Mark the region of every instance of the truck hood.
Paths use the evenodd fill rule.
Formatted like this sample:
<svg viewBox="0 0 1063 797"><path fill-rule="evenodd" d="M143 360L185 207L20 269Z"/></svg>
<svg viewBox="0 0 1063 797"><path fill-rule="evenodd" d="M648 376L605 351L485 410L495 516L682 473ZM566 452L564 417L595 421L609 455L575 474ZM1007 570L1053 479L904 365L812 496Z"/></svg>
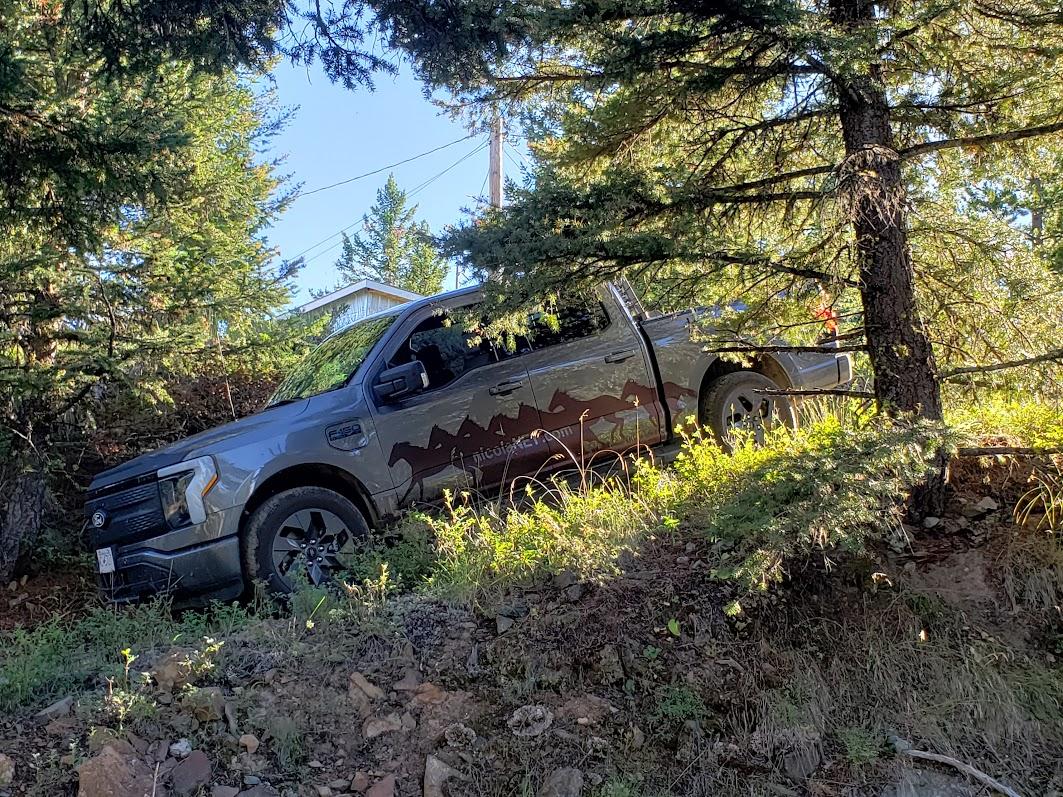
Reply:
<svg viewBox="0 0 1063 797"><path fill-rule="evenodd" d="M310 399L302 399L292 403L264 410L257 413L196 434L142 455L96 475L88 489L92 491L181 462L200 455L217 453L226 450L236 439L251 435L264 426L278 424L295 417L306 409Z"/></svg>

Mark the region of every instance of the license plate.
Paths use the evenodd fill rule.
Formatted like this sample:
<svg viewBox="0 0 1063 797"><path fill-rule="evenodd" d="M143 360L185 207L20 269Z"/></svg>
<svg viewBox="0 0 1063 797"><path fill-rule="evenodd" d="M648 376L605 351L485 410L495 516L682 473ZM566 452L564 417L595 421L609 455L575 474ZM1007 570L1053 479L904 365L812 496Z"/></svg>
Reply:
<svg viewBox="0 0 1063 797"><path fill-rule="evenodd" d="M115 572L115 563L112 549L108 546L107 548L97 549L96 553L98 565L98 572L102 574L107 574Z"/></svg>

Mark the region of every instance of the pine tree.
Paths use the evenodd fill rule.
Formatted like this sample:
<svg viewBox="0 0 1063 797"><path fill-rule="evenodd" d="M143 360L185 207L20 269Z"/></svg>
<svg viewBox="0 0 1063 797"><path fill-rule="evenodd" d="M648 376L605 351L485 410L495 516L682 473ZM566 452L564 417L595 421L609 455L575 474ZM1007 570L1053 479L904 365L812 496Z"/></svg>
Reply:
<svg viewBox="0 0 1063 797"><path fill-rule="evenodd" d="M979 234L969 237L963 190L938 198L933 190L942 170L967 188L1005 160L1001 150L1057 146L1063 126L1063 20L1050 0L1017 0L989 5L972 0L877 3L870 0L753 0L743 3L663 4L646 0L528 4L463 0L443 5L427 0L368 0L391 44L409 55L426 82L453 91L458 107L512 105L531 118L540 165L533 188L516 193L507 211L453 235L443 250L488 273L511 295L586 284L621 273L672 286L741 285L773 304L828 287L838 296L855 296L850 346L867 350L882 411L942 417L938 361L927 320L927 300L951 293L953 315L980 304L983 296L963 296L964 262L999 263L1000 274L1010 273L1012 254L990 235L991 221L978 217ZM365 6L353 1L342 4L346 13ZM940 260L916 260L933 252Z"/></svg>
<svg viewBox="0 0 1063 797"><path fill-rule="evenodd" d="M267 31L281 18L277 5L221 2L192 7L182 3L78 4L5 2L0 32L0 457L0 577L5 578L40 530L53 460L48 457L57 429L91 422L79 413L86 400L105 385L122 385L158 395L165 370L187 368L216 356L223 331L228 345L251 350L271 339L267 314L288 300L287 273L274 270L263 232L287 200L270 165L262 162L256 146L276 129L269 95L256 95L254 75L234 71L240 63L260 64L270 46Z"/></svg>
<svg viewBox="0 0 1063 797"><path fill-rule="evenodd" d="M342 276L350 282L368 278L423 295L431 295L441 291L446 272L446 263L438 255L427 223L416 221L417 206L408 204L407 194L399 186L393 175L389 175L385 185L377 191L376 202L363 218L363 231L351 238L344 233L341 256L335 264Z"/></svg>

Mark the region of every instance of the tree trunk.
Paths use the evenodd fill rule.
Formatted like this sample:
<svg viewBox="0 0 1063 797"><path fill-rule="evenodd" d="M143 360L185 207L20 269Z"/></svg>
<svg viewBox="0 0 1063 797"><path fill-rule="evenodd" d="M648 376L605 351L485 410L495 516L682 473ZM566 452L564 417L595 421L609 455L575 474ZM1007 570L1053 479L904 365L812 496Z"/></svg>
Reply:
<svg viewBox="0 0 1063 797"><path fill-rule="evenodd" d="M907 236L907 199L900 159L894 146L889 108L881 64L871 63L865 74L834 78L839 94L839 118L846 153L840 175L840 192L851 214L859 266L866 339L874 377L876 399L880 410L890 415L909 413L935 420L942 419L940 387L930 339L916 304L914 271ZM855 33L875 23L875 4L869 0L830 0L832 20ZM941 455L939 472L912 497L915 512L939 512L943 503L945 459Z"/></svg>
<svg viewBox="0 0 1063 797"><path fill-rule="evenodd" d="M4 497L2 513L0 517L0 583L6 583L14 574L20 555L25 556L35 543L41 528L47 491L47 483L43 468L29 466L18 469L13 477L11 491Z"/></svg>

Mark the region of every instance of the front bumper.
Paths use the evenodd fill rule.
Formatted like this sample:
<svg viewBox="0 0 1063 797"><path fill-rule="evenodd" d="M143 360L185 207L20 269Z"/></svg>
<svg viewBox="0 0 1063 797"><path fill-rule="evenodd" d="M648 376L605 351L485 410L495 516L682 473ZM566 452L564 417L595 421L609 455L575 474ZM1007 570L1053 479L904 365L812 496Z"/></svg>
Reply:
<svg viewBox="0 0 1063 797"><path fill-rule="evenodd" d="M211 599L228 600L239 596L244 590L239 534L240 507L235 507L210 514L203 523L168 532L152 538L124 545L119 542L109 546L114 562L114 573L98 573L97 582L103 597L115 603L129 603L161 594L169 595L181 602L199 602Z"/></svg>

